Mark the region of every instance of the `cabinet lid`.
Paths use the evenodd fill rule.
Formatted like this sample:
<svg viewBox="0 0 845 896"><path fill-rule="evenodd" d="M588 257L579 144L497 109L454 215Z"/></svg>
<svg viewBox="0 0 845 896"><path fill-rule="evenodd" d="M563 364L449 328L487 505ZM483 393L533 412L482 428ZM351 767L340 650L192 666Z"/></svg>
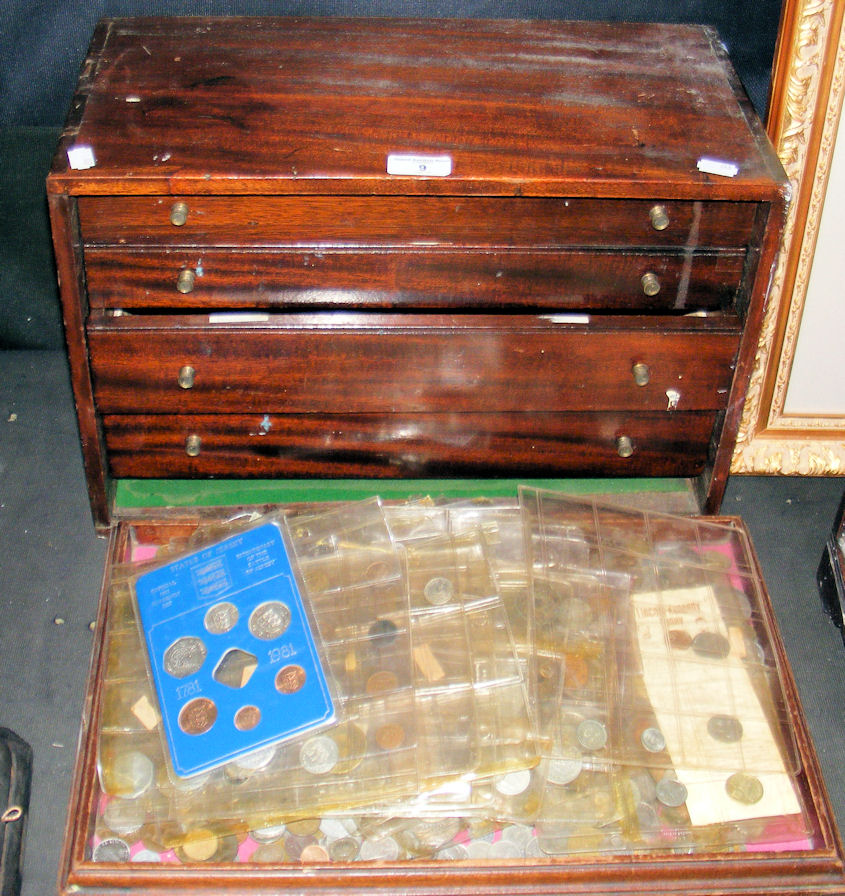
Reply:
<svg viewBox="0 0 845 896"><path fill-rule="evenodd" d="M693 197L706 185L709 196L772 198L786 190L784 174L714 32L701 26L580 22L431 19L347 19L325 18L165 18L103 20L96 30L48 182L52 193L403 193Z"/></svg>

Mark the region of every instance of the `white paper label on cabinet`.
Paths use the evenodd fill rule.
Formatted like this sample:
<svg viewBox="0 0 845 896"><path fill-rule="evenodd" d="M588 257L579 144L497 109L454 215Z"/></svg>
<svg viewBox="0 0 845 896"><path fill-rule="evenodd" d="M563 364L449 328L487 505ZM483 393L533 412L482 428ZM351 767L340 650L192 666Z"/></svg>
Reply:
<svg viewBox="0 0 845 896"><path fill-rule="evenodd" d="M80 144L68 148L67 152L68 164L72 170L86 170L96 166L96 161L93 148L90 145Z"/></svg>
<svg viewBox="0 0 845 896"><path fill-rule="evenodd" d="M387 173L391 175L426 177L445 177L450 175L452 171L452 158L447 155L427 155L391 153L387 158Z"/></svg>

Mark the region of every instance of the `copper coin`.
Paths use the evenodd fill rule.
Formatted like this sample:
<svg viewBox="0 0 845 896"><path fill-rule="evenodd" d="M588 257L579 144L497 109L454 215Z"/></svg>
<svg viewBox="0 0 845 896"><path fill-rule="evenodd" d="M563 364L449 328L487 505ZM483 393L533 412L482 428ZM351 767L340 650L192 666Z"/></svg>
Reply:
<svg viewBox="0 0 845 896"><path fill-rule="evenodd" d="M295 664L291 664L283 667L277 674L275 680L275 685L278 691L284 694L292 694L298 691L304 686L306 679L306 671L300 666Z"/></svg>
<svg viewBox="0 0 845 896"><path fill-rule="evenodd" d="M376 743L381 750L390 750L398 748L404 743L406 734L404 727L395 723L388 723L379 727L375 734Z"/></svg>
<svg viewBox="0 0 845 896"><path fill-rule="evenodd" d="M247 705L242 707L235 713L234 720L235 727L241 731L249 731L256 727L260 721L261 717L260 709L256 706L252 705Z"/></svg>
<svg viewBox="0 0 845 896"><path fill-rule="evenodd" d="M679 650L686 650L692 645L692 637L688 632L676 629L668 630L668 639L670 647Z"/></svg>
<svg viewBox="0 0 845 896"><path fill-rule="evenodd" d="M398 686L398 679L394 672L387 670L381 670L369 676L366 683L366 693L373 694L395 690Z"/></svg>
<svg viewBox="0 0 845 896"><path fill-rule="evenodd" d="M213 725L217 717L217 707L213 701L204 697L193 699L181 709L178 718L179 728L189 735L198 735L207 732Z"/></svg>
<svg viewBox="0 0 845 896"><path fill-rule="evenodd" d="M326 862L330 861L329 855L325 848L315 842L304 847L301 852L299 858L300 862L304 863L319 862Z"/></svg>

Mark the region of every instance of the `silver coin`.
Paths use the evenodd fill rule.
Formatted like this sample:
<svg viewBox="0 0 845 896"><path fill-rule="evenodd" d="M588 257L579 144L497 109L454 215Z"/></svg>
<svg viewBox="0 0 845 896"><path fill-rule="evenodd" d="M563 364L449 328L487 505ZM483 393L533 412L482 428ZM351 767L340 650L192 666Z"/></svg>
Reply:
<svg viewBox="0 0 845 896"><path fill-rule="evenodd" d="M267 601L255 608L250 615L248 626L250 633L255 637L261 640L272 640L280 636L287 630L291 620L291 612L287 605L280 601Z"/></svg>
<svg viewBox="0 0 845 896"><path fill-rule="evenodd" d="M110 791L112 795L130 799L137 797L146 792L151 786L154 780L155 770L153 762L150 757L140 751L130 750L115 757L108 771L108 779L111 786Z"/></svg>
<svg viewBox="0 0 845 896"><path fill-rule="evenodd" d="M659 802L668 807L673 808L679 807L685 803L688 795L687 789L684 784L674 778L667 776L658 781L656 787L656 795Z"/></svg>
<svg viewBox="0 0 845 896"><path fill-rule="evenodd" d="M207 631L212 634L224 634L232 630L237 623L239 616L238 608L234 604L225 601L214 605L206 612L204 619L204 625Z"/></svg>
<svg viewBox="0 0 845 896"><path fill-rule="evenodd" d="M703 631L698 634L693 638L691 646L694 652L703 657L718 659L724 659L730 654L730 644L726 637L717 632Z"/></svg>
<svg viewBox="0 0 845 896"><path fill-rule="evenodd" d="M491 844L490 858L522 858L523 854L522 849L515 843L502 839Z"/></svg>
<svg viewBox="0 0 845 896"><path fill-rule="evenodd" d="M146 848L143 848L130 857L132 862L147 863L160 863L163 861L161 857L160 853L154 851Z"/></svg>
<svg viewBox="0 0 845 896"><path fill-rule="evenodd" d="M339 747L333 739L325 735L318 735L307 740L301 747L299 757L301 766L311 774L320 775L330 772L336 765L339 759Z"/></svg>
<svg viewBox="0 0 845 896"><path fill-rule="evenodd" d="M454 595L454 587L452 583L448 578L441 576L437 576L429 580L424 586L423 593L425 598L428 603L434 606L441 606L451 601Z"/></svg>
<svg viewBox="0 0 845 896"><path fill-rule="evenodd" d="M640 741L642 745L648 752L655 753L662 752L666 747L666 741L661 731L655 727L647 727L642 732L640 736Z"/></svg>
<svg viewBox="0 0 845 896"><path fill-rule="evenodd" d="M96 862L128 862L130 858L130 848L127 842L117 837L103 839L95 846L92 852L92 859Z"/></svg>
<svg viewBox="0 0 845 896"><path fill-rule="evenodd" d="M548 761L547 772L547 779L549 783L561 786L568 784L575 780L580 774L583 768L583 759L581 755L565 758L553 758Z"/></svg>
<svg viewBox="0 0 845 896"><path fill-rule="evenodd" d="M735 716L718 714L709 718L707 724L707 730L709 735L715 740L726 743L736 743L742 738L743 732L743 727L740 721Z"/></svg>
<svg viewBox="0 0 845 896"><path fill-rule="evenodd" d="M178 639L165 650L163 657L163 665L166 672L173 677L180 679L193 675L201 668L205 660L207 653L205 645L201 639L193 636L185 636Z"/></svg>
<svg viewBox="0 0 845 896"><path fill-rule="evenodd" d="M603 723L594 719L585 719L577 725L576 733L576 737L579 744L583 749L592 752L600 750L606 745L608 737L607 730Z"/></svg>
<svg viewBox="0 0 845 896"><path fill-rule="evenodd" d="M335 862L348 862L354 860L359 856L360 844L358 840L352 837L344 837L328 843L327 848L331 860Z"/></svg>
<svg viewBox="0 0 845 896"><path fill-rule="evenodd" d="M497 792L505 796L515 796L524 792L529 786L531 782L531 770L524 769L507 773L497 778L494 785Z"/></svg>
<svg viewBox="0 0 845 896"><path fill-rule="evenodd" d="M394 861L399 858L400 848L398 843L392 836L385 836L383 837L373 838L364 840L360 846L358 857L361 861Z"/></svg>
<svg viewBox="0 0 845 896"><path fill-rule="evenodd" d="M485 859L491 857L492 847L492 843L486 840L480 839L475 839L466 844L468 858L477 859Z"/></svg>

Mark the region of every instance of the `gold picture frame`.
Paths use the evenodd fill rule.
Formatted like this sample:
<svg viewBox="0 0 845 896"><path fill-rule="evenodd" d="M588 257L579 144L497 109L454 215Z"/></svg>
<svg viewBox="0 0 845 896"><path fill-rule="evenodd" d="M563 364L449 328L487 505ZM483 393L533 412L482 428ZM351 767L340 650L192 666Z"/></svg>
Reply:
<svg viewBox="0 0 845 896"><path fill-rule="evenodd" d="M827 416L787 414L785 404L832 161L845 90L845 4L840 0L784 0L772 72L772 86L767 117L768 131L792 185L792 197L785 228L782 248L772 283L754 368L743 412L731 466L732 473L815 475L845 475L845 413Z"/></svg>

